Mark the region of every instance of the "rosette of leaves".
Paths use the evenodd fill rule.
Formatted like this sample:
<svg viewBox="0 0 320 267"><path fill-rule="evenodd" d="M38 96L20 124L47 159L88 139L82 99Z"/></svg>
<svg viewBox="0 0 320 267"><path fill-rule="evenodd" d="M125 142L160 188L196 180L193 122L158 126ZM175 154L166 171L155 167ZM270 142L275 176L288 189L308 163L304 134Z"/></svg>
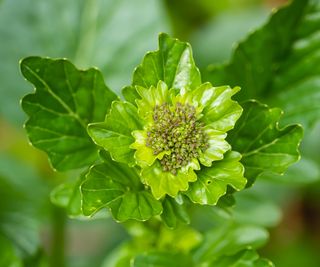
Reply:
<svg viewBox="0 0 320 267"><path fill-rule="evenodd" d="M74 188L60 186L55 192L55 196L62 196L64 205L75 215L91 216L103 208L109 208L114 218L120 222L132 219L143 221L159 215L169 227L174 227L181 222L188 223L188 204L215 205L222 196L245 188L248 178L251 184L264 171L282 172L300 157L297 149L301 136L301 128L295 125L279 130L277 124L281 110L271 109L256 102L245 103L242 117L242 107L231 97L240 90L226 86L216 87L208 83L202 83L200 74L194 62L190 45L172 38L165 34L159 34L159 50L147 53L140 65L135 69L131 85L124 88L122 92L124 100L117 96L104 83L102 75L97 69L79 70L67 60L30 57L21 61L21 71L25 78L35 86L35 93L27 95L22 101L22 106L29 118L25 125L31 143L48 154L52 167L59 171L82 168L90 169L74 184ZM59 202L57 197L55 203Z"/></svg>

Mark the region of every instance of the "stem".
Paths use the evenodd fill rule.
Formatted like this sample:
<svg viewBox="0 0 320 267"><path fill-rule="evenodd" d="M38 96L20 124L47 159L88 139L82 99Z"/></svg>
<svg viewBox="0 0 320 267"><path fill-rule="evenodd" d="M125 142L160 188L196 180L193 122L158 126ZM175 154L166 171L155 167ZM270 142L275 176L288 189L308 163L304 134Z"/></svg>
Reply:
<svg viewBox="0 0 320 267"><path fill-rule="evenodd" d="M52 211L52 244L51 253L50 266L53 267L65 267L65 235L66 217L65 210L59 207L55 206L53 206Z"/></svg>

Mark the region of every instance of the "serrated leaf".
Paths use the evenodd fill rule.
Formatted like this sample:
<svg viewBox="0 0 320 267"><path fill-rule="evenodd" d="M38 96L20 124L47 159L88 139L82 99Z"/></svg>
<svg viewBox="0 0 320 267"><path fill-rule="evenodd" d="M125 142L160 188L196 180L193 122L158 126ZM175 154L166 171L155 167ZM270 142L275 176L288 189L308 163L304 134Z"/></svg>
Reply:
<svg viewBox="0 0 320 267"><path fill-rule="evenodd" d="M121 164L105 158L104 163L93 166L86 176L86 179L81 186L82 200L82 206L83 214L87 216L91 216L101 209L106 207L110 208L114 218L118 221L125 221L131 219L143 221L147 220L156 215L159 215L162 211L162 204L154 198L151 193L147 191L141 183L136 169L130 168L125 164Z"/></svg>
<svg viewBox="0 0 320 267"><path fill-rule="evenodd" d="M320 97L319 93L320 83L319 69L320 63L319 51L320 2L311 0L302 1L296 0L272 15L270 19L264 26L253 33L237 46L229 63L222 66L210 66L205 77L216 85L225 84L242 86L243 90L237 95L238 99L245 100L253 98L257 98L273 105L281 107L285 112L283 123L302 123L306 126L311 125L320 118Z"/></svg>
<svg viewBox="0 0 320 267"><path fill-rule="evenodd" d="M25 78L35 86L36 90L34 94L30 94L24 97L22 101L22 107L29 117L25 125L30 142L36 147L46 152L54 168L61 171L83 167L88 165L95 161L97 157L97 149L86 132L87 123L101 121L105 115L116 95L105 86L102 75L97 69L90 69L86 71L81 71L77 69L70 62L62 59L58 60L36 57L30 57L25 59L21 63L21 71Z"/></svg>
<svg viewBox="0 0 320 267"><path fill-rule="evenodd" d="M102 147L106 150L110 152L111 156L114 160L122 163L126 163L130 166L135 165L134 154L134 150L129 147L135 140L132 135L132 131L140 129L142 127L138 115L136 107L129 102L125 102L115 101L112 105L110 112L106 117L104 123L96 123L88 125L88 132L91 137L96 144Z"/></svg>
<svg viewBox="0 0 320 267"><path fill-rule="evenodd" d="M191 257L183 254L174 254L166 252L148 252L150 253L141 254L135 257L132 263L132 267L148 267L152 266L159 267L169 267L167 266L174 267L193 267L195 266L193 262Z"/></svg>
<svg viewBox="0 0 320 267"><path fill-rule="evenodd" d="M301 125L291 125L281 129L278 128L278 123L283 111L277 108L268 108L268 106L252 101L248 101L243 104L244 111L242 116L237 123L233 131L231 131L228 137L228 141L232 144L232 148L242 154L241 162L245 168L245 177L249 179L247 186L250 186L258 176L264 172L269 171L277 173L282 173L292 164L299 160L300 156L298 149L303 133Z"/></svg>
<svg viewBox="0 0 320 267"><path fill-rule="evenodd" d="M240 251L240 252L234 255L223 256L216 261L212 262L209 266L210 267L231 267L229 266L236 267L271 267L275 266L269 261L264 259L261 259L256 251L251 250L247 249L247 250Z"/></svg>
<svg viewBox="0 0 320 267"><path fill-rule="evenodd" d="M165 224L170 228L176 228L179 223L183 223L188 224L190 223L190 219L188 214L186 205L184 201L180 201L174 198L172 198L168 196L166 196L162 203L163 207L163 211L161 215L161 217Z"/></svg>
<svg viewBox="0 0 320 267"><path fill-rule="evenodd" d="M224 159L213 163L212 167L208 168L203 168L196 173L198 177L196 182L190 183L189 188L186 194L193 202L204 205L215 205L218 201L220 197L226 194L228 185L233 187L234 189L239 190L243 189L245 187L247 180L243 177L244 172L244 168L240 162L241 156L238 152L230 152L226 154Z"/></svg>
<svg viewBox="0 0 320 267"><path fill-rule="evenodd" d="M132 83L132 87L126 87L123 92L124 95L128 101L133 100L133 95L137 96L135 92L134 86L141 86L149 89L152 86L156 87L160 80L166 83L169 88L173 88L181 90L193 90L201 84L201 78L200 73L194 62L192 54L192 50L189 44L170 37L164 33L159 34L159 48L158 50L147 53L142 62L136 69L133 75Z"/></svg>

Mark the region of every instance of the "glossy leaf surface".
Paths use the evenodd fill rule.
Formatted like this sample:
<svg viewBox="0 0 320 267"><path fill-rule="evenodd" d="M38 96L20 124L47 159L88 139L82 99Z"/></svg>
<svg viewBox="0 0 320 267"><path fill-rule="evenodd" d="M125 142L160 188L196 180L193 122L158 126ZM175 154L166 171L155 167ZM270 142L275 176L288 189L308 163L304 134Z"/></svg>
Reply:
<svg viewBox="0 0 320 267"><path fill-rule="evenodd" d="M97 69L90 69L86 71L81 71L75 68L76 67L66 60L55 60L37 57L31 57L24 59L21 63L21 71L25 78L35 86L36 90L34 94L30 94L24 97L22 101L22 107L29 117L25 125L29 139L34 146L46 152L54 168L61 171L83 167L88 165L96 160L97 156L97 149L87 134L86 129L88 123L102 120L116 96L109 88L105 86L102 75Z"/></svg>
<svg viewBox="0 0 320 267"><path fill-rule="evenodd" d="M247 180L243 177L244 172L244 168L240 162L241 156L238 152L230 152L226 154L224 159L213 163L212 167L207 168L203 168L196 173L198 177L196 182L190 184L190 186L186 194L193 202L204 205L215 205L221 196L222 196L226 193L228 185L232 187L236 190L240 190L244 188L246 184Z"/></svg>
<svg viewBox="0 0 320 267"><path fill-rule="evenodd" d="M265 100L273 106L277 106L285 110L284 123L301 123L305 126L312 125L320 116L320 97L319 93L320 83L318 72L320 64L319 49L320 2L311 0L302 1L297 0L273 14L265 25L253 33L237 46L229 63L221 66L210 66L205 77L215 85L228 84L232 86L240 85L242 89L237 98L243 100L254 98Z"/></svg>
<svg viewBox="0 0 320 267"><path fill-rule="evenodd" d="M114 218L118 221L125 221L130 219L134 219L142 221L147 220L156 215L159 215L162 211L162 204L154 198L150 192L146 191L141 183L136 169L130 168L126 165L115 162L110 159L108 161L105 157L104 163L92 167L86 177L86 179L81 186L82 200L82 208L84 215L88 216L92 215L101 209L106 207L110 208Z"/></svg>
<svg viewBox="0 0 320 267"><path fill-rule="evenodd" d="M282 173L292 164L299 160L300 156L298 149L303 133L302 127L298 125L291 125L279 130L278 123L282 113L280 109L276 108L271 109L266 106L253 101L243 103L244 113L237 123L234 129L230 134L228 140L232 145L233 149L241 153L242 157L241 161L245 168L245 177L249 179L248 185L251 185L258 176L265 171L269 171L277 173Z"/></svg>

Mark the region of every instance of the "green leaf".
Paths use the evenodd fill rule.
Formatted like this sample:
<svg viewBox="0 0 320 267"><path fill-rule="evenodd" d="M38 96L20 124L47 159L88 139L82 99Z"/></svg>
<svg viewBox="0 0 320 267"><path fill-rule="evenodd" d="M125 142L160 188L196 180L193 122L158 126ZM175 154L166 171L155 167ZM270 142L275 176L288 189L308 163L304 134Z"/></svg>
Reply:
<svg viewBox="0 0 320 267"><path fill-rule="evenodd" d="M127 163L130 167L131 166L135 165L134 154L134 150L129 147L135 140L132 135L132 131L139 129L142 127L139 119L136 107L128 102L124 102L116 101L112 103L111 111L107 115L103 123L96 123L88 125L88 132L91 137L96 144L102 147L109 152L113 160L123 163Z"/></svg>
<svg viewBox="0 0 320 267"><path fill-rule="evenodd" d="M141 86L145 88L149 88L152 86L156 87L160 80L166 83L169 88L173 88L181 90L193 90L201 84L201 78L200 73L194 62L192 54L192 50L189 44L170 37L166 34L162 33L159 36L159 48L157 51L153 51L146 54L141 64L136 69L133 75L132 84L134 86ZM126 87L123 92L125 97L129 102L134 94L134 87Z"/></svg>
<svg viewBox="0 0 320 267"><path fill-rule="evenodd" d="M152 0L138 0L134 2L130 0L115 1L111 0L99 1L59 0L43 2L36 0L12 0L10 1L2 1L0 12L0 36L2 36L0 54L1 61L0 72L1 87L0 110L1 116L18 127L26 120L23 113L17 104L22 95L27 94L30 88L26 87L24 80L20 77L17 67L17 62L23 57L30 55L43 55L51 57L68 58L79 67L86 68L96 65L103 73L108 85L118 93L122 87L130 83L132 71L140 61L145 52L156 48L157 44L156 38L158 31L169 31L169 24L162 1ZM64 41L57 42L57 38Z"/></svg>
<svg viewBox="0 0 320 267"><path fill-rule="evenodd" d="M0 266L3 267L22 267L23 265L22 261L18 258L15 251L13 246L12 245L9 240L8 240L4 237L0 235Z"/></svg>
<svg viewBox="0 0 320 267"><path fill-rule="evenodd" d="M208 266L213 267L228 267L232 266L233 267L271 267L275 266L269 261L264 259L261 259L256 251L251 250L247 249L247 250L240 251L240 252L234 255L223 256L216 261L213 262Z"/></svg>
<svg viewBox="0 0 320 267"><path fill-rule="evenodd" d="M180 266L189 267L193 267L195 266L192 260L193 259L188 256L183 254L174 254L166 252L151 252L147 253L141 254L135 257L132 264L132 267L152 267L150 266L159 267L182 267Z"/></svg>
<svg viewBox="0 0 320 267"><path fill-rule="evenodd" d="M194 183L190 183L189 190L185 193L194 203L213 205L217 203L220 197L226 194L228 185L232 186L234 189L239 190L243 189L245 187L247 180L243 177L244 172L244 168L240 162L241 156L238 152L230 152L226 154L224 159L213 163L212 167L208 168L203 168L197 172L198 179Z"/></svg>
<svg viewBox="0 0 320 267"><path fill-rule="evenodd" d="M126 164L121 164L105 158L104 163L92 167L86 177L86 179L81 186L82 200L82 206L83 214L87 216L91 216L102 208L109 207L116 221L125 221L131 219L143 221L147 220L156 215L159 215L162 211L162 204L154 198L151 193L147 191L141 183L136 168L129 168Z"/></svg>
<svg viewBox="0 0 320 267"><path fill-rule="evenodd" d="M163 207L163 211L161 215L161 217L165 224L170 228L176 228L179 223L183 223L188 224L190 223L190 219L188 214L186 205L182 197L182 196L176 198L172 198L168 196L166 196L162 203Z"/></svg>
<svg viewBox="0 0 320 267"><path fill-rule="evenodd" d="M223 84L238 85L244 88L237 97L242 100L257 98L275 106L281 107L285 112L283 123L293 123L300 122L305 126L310 125L320 118L320 97L319 93L320 83L319 71L320 61L319 31L320 19L320 5L318 1L309 0L303 1L295 0L290 4L272 15L270 19L264 26L253 33L237 46L229 63L222 66L210 66L204 78L218 85Z"/></svg>
<svg viewBox="0 0 320 267"><path fill-rule="evenodd" d="M233 131L230 132L228 140L234 150L239 151L242 155L241 163L245 166L245 177L249 179L247 186L250 186L258 176L264 172L269 171L277 173L283 173L292 164L299 160L300 156L298 149L303 133L301 125L291 125L281 129L278 128L278 122L282 114L281 110L277 108L270 109L266 106L253 101L248 101L243 104L244 111L242 116L237 123Z"/></svg>
<svg viewBox="0 0 320 267"><path fill-rule="evenodd" d="M223 224L221 224L206 233L204 240L199 248L194 252L194 258L196 262L213 262L226 255L231 255L248 248L248 246L255 248L259 247L265 243L268 238L268 232L264 228L255 226L248 225L234 224L226 222Z"/></svg>
<svg viewBox="0 0 320 267"><path fill-rule="evenodd" d="M88 165L95 161L97 157L97 149L86 132L86 128L88 123L102 120L116 96L109 88L105 86L101 73L96 69L90 69L86 71L81 71L75 68L76 67L66 60L54 60L46 58L34 57L25 58L21 63L21 71L25 78L35 86L36 90L34 94L30 94L24 97L22 101L22 107L29 117L25 125L29 139L34 146L46 152L54 168L61 171L83 167Z"/></svg>

